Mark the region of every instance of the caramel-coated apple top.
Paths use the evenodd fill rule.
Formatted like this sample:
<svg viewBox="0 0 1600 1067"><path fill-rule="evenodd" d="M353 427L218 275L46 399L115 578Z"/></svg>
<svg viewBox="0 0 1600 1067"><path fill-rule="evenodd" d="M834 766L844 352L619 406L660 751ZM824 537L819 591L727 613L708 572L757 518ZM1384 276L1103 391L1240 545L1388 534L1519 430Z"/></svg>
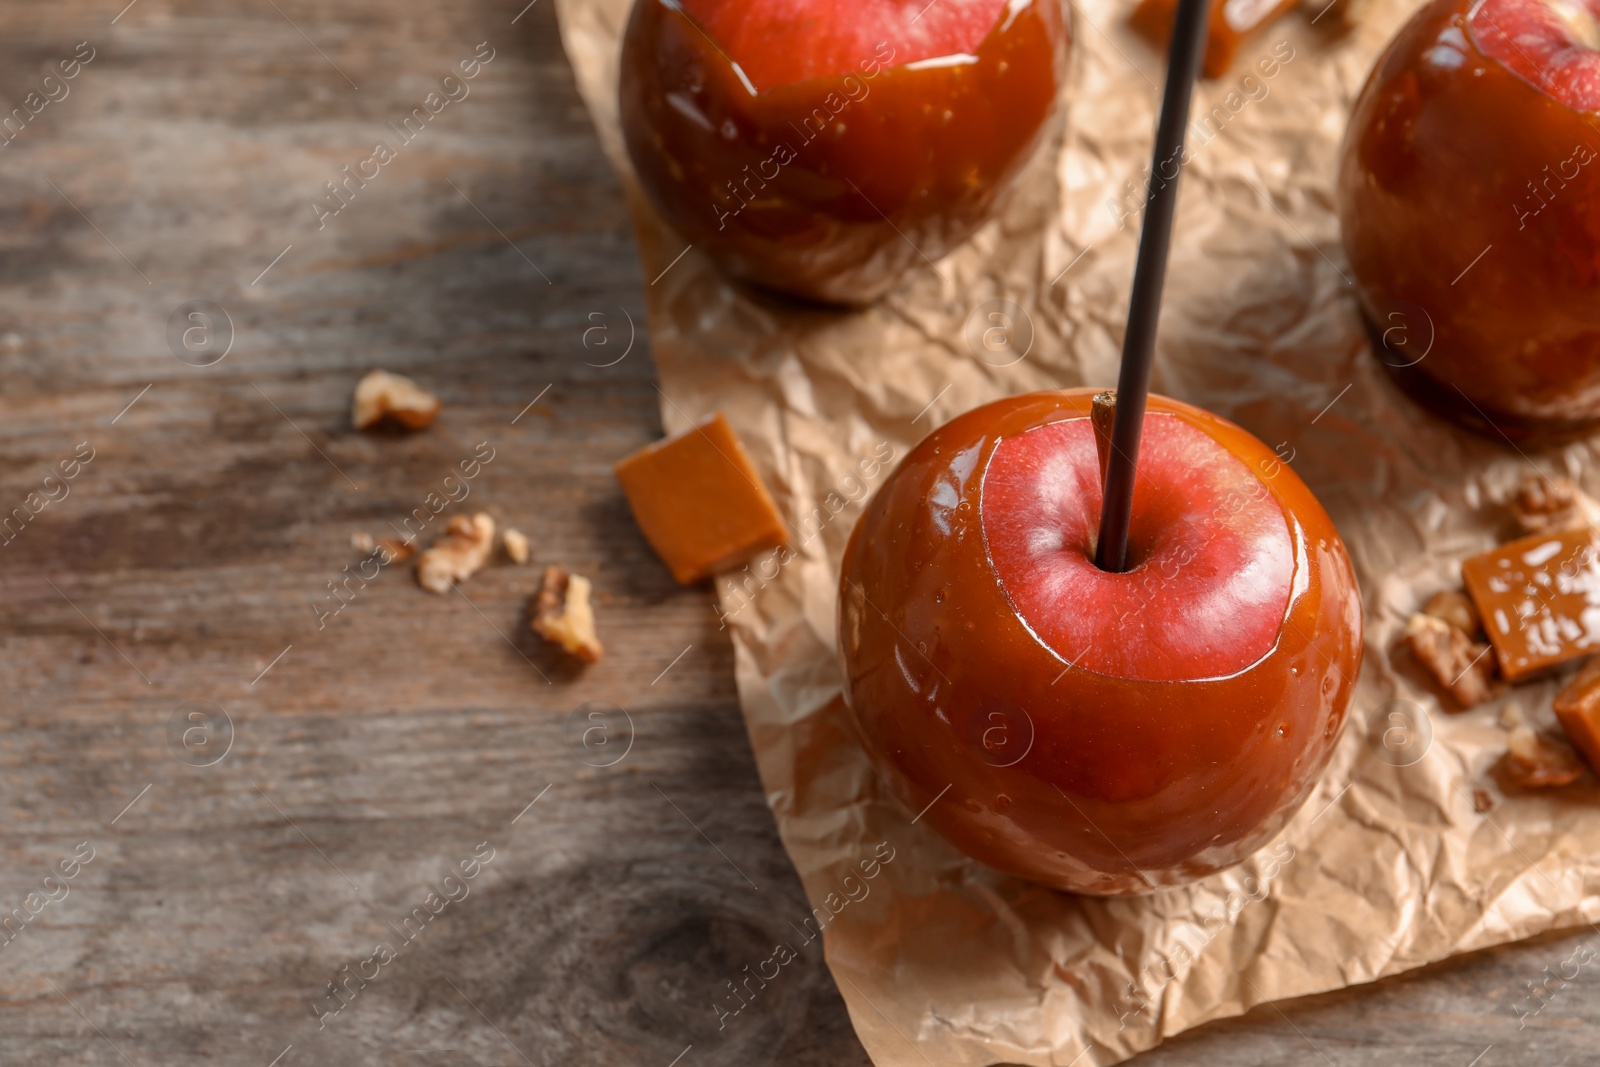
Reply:
<svg viewBox="0 0 1600 1067"><path fill-rule="evenodd" d="M1538 88L1578 111L1600 112L1600 0L1486 0L1474 6L1468 17L1468 27L1480 49Z"/></svg>
<svg viewBox="0 0 1600 1067"><path fill-rule="evenodd" d="M925 269L983 225L1044 134L1066 72L1070 31L1065 0L947 0L921 5L889 0L636 0L624 40L619 101L625 141L642 186L661 215L688 241L736 278L811 300L856 305L872 302L911 270Z"/></svg>
<svg viewBox="0 0 1600 1067"><path fill-rule="evenodd" d="M911 811L933 804L924 819L967 853L1001 870L1065 889L1103 894L1137 892L1186 881L1239 861L1277 832L1308 795L1337 741L1361 658L1360 605L1349 560L1327 514L1287 464L1248 432L1192 406L1152 395L1147 409L1125 573L1100 572L1092 560L1099 513L1099 466L1090 420L1090 390L1016 396L959 416L916 446L870 501L850 540L842 567L839 633L849 703L869 754Z"/></svg>
<svg viewBox="0 0 1600 1067"><path fill-rule="evenodd" d="M1146 419L1136 486L1137 507L1129 533L1128 571L1141 573L1145 581L1098 569L1093 549L1099 518L1100 479L1090 422L1081 418L1044 425L998 442L983 486L982 527L995 576L1022 621L1063 660L1112 677L1172 681L1229 676L1262 659L1275 645L1288 605L1295 567L1290 532L1282 510L1252 469L1193 425L1165 411ZM1077 605L1094 605L1094 611L1073 610Z"/></svg>
<svg viewBox="0 0 1600 1067"><path fill-rule="evenodd" d="M1353 106L1340 164L1338 202L1342 238L1378 356L1411 395L1448 418L1498 439L1550 438L1589 431L1600 418L1600 92L1600 0L1434 0L1418 9L1381 56Z"/></svg>
<svg viewBox="0 0 1600 1067"><path fill-rule="evenodd" d="M762 0L757 4L730 0L678 0L683 11L693 18L758 91L798 82L856 74L861 58L872 56L881 44L892 43L897 64L912 64L938 58L971 56L998 22L1008 0L964 0L958 3L934 3L920 10L898 0Z"/></svg>

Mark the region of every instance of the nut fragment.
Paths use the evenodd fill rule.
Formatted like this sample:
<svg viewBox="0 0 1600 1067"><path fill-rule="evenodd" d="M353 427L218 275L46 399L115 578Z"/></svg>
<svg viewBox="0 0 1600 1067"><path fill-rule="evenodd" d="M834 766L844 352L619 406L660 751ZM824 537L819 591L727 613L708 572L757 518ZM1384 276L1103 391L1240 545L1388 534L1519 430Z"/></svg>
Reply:
<svg viewBox="0 0 1600 1067"><path fill-rule="evenodd" d="M557 566L547 566L543 572L540 590L531 604L530 627L540 636L559 645L563 650L586 663L594 663L601 657L603 649L596 635L593 610L589 600L591 585L587 578L567 572Z"/></svg>
<svg viewBox="0 0 1600 1067"><path fill-rule="evenodd" d="M352 422L357 429L365 430L387 419L409 430L420 430L432 424L440 410L440 402L413 380L381 370L374 370L367 373L356 386L352 404Z"/></svg>
<svg viewBox="0 0 1600 1067"><path fill-rule="evenodd" d="M1488 645L1473 641L1466 633L1429 614L1416 614L1409 620L1403 640L1415 656L1430 672L1439 684L1451 694L1462 708L1470 708L1491 698L1490 682L1495 670L1495 658Z"/></svg>
<svg viewBox="0 0 1600 1067"><path fill-rule="evenodd" d="M370 534L363 532L353 532L350 538L351 549L364 555L372 553L375 547L374 541Z"/></svg>
<svg viewBox="0 0 1600 1067"><path fill-rule="evenodd" d="M492 551L494 542L495 522L488 514L480 512L472 516L458 515L450 520L444 536L419 555L416 565L417 580L422 587L437 593L447 592L453 583L461 582L483 567Z"/></svg>
<svg viewBox="0 0 1600 1067"><path fill-rule="evenodd" d="M1518 726L1509 733L1506 761L1507 774L1518 784L1527 788L1540 788L1564 786L1574 781L1582 775L1583 767L1569 746L1561 742L1542 737L1525 726Z"/></svg>
<svg viewBox="0 0 1600 1067"><path fill-rule="evenodd" d="M1477 788L1473 790L1474 810L1479 813L1487 813L1495 808L1495 802L1493 796L1483 788Z"/></svg>
<svg viewBox="0 0 1600 1067"><path fill-rule="evenodd" d="M1499 714L1499 724L1508 731L1519 726L1526 725L1526 718L1519 704L1514 701L1508 701L1502 708Z"/></svg>
<svg viewBox="0 0 1600 1067"><path fill-rule="evenodd" d="M1554 701L1555 714L1566 735L1594 770L1600 773L1600 656L1589 660L1584 666L1558 693Z"/></svg>
<svg viewBox="0 0 1600 1067"><path fill-rule="evenodd" d="M1550 478L1536 473L1525 476L1517 488L1510 502L1510 506L1522 530L1528 535L1541 534L1586 526L1591 522L1587 498L1571 480L1563 477Z"/></svg>
<svg viewBox="0 0 1600 1067"><path fill-rule="evenodd" d="M506 528L502 535L503 544L508 557L516 564L525 564L530 557L529 544L527 537L519 531L513 528Z"/></svg>
<svg viewBox="0 0 1600 1067"><path fill-rule="evenodd" d="M1476 636L1481 631L1481 621L1475 606L1464 592L1457 590L1441 590L1433 595L1424 606L1423 613L1445 622L1470 637Z"/></svg>

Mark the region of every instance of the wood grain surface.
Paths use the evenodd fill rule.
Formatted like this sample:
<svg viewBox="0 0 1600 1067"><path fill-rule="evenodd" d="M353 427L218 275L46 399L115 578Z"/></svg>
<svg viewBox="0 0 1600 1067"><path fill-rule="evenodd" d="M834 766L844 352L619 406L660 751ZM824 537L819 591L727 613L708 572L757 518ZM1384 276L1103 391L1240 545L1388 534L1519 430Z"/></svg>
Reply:
<svg viewBox="0 0 1600 1067"><path fill-rule="evenodd" d="M677 588L632 526L609 464L660 433L639 276L622 201L573 87L548 2L219 0L0 3L0 391L0 1063L283 1066L368 1064L845 1065L867 1063L815 946L723 1027L713 1006L807 908L763 798L734 696L731 647L704 589ZM1140 1064L1575 1064L1592 1062L1600 1031L1587 931L1488 953L1357 990L1259 1010L1172 1041ZM387 534L431 499L448 515L482 509L531 536L535 564L561 563L595 579L606 659L575 671L527 631L522 615L538 570L499 561L452 595L425 594L402 565L363 579L351 533ZM351 386L375 365L414 376L441 395L446 410L432 430L409 436L357 434L347 424Z"/></svg>

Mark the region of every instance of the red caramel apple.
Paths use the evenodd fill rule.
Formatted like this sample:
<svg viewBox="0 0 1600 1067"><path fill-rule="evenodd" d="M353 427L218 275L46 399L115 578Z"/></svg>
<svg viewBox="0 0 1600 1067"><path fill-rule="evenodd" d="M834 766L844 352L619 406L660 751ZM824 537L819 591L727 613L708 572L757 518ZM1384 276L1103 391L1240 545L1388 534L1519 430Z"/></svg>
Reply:
<svg viewBox="0 0 1600 1067"><path fill-rule="evenodd" d="M720 0L636 0L623 44L620 104L626 144L642 185L656 207L683 236L737 278L808 299L845 304L867 304L892 287L903 273L944 255L978 229L1041 138L1065 76L1070 32L1062 0Z"/></svg>
<svg viewBox="0 0 1600 1067"><path fill-rule="evenodd" d="M1065 890L1107 895L1143 892L1206 875L1243 859L1277 833L1308 796L1337 742L1361 659L1361 612L1353 571L1332 523L1306 485L1260 441L1231 423L1175 400L1150 396L1135 488L1126 573L1104 573L1093 563L1102 492L1088 389L1014 397L976 409L935 431L912 451L872 499L852 534L843 562L839 627L848 701L872 760L902 799L964 852L1000 870Z"/></svg>
<svg viewBox="0 0 1600 1067"><path fill-rule="evenodd" d="M1434 0L1407 23L1378 62L1355 105L1343 150L1338 196L1344 241L1378 354L1403 386L1426 405L1479 431L1496 429L1514 438L1565 435L1600 420L1600 128L1595 122L1600 106L1600 0Z"/></svg>

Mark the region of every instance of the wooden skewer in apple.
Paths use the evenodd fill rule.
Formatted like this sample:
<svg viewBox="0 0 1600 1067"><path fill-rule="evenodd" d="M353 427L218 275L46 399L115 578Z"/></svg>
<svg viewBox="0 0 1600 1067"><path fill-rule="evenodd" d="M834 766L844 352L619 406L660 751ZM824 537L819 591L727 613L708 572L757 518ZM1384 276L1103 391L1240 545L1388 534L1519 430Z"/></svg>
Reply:
<svg viewBox="0 0 1600 1067"><path fill-rule="evenodd" d="M1150 363L1176 185L1152 188L1141 242L1120 383L1115 398L1077 389L1012 397L958 416L916 446L871 499L849 541L842 566L838 631L849 706L873 762L909 808L963 851L995 868L1062 889L1099 894L1138 893L1191 880L1238 862L1271 839L1310 795L1338 740L1362 656L1361 611L1352 568L1330 520L1308 488L1258 438L1200 408L1148 393ZM1207 0L1183 0L1155 154L1178 158Z"/></svg>

